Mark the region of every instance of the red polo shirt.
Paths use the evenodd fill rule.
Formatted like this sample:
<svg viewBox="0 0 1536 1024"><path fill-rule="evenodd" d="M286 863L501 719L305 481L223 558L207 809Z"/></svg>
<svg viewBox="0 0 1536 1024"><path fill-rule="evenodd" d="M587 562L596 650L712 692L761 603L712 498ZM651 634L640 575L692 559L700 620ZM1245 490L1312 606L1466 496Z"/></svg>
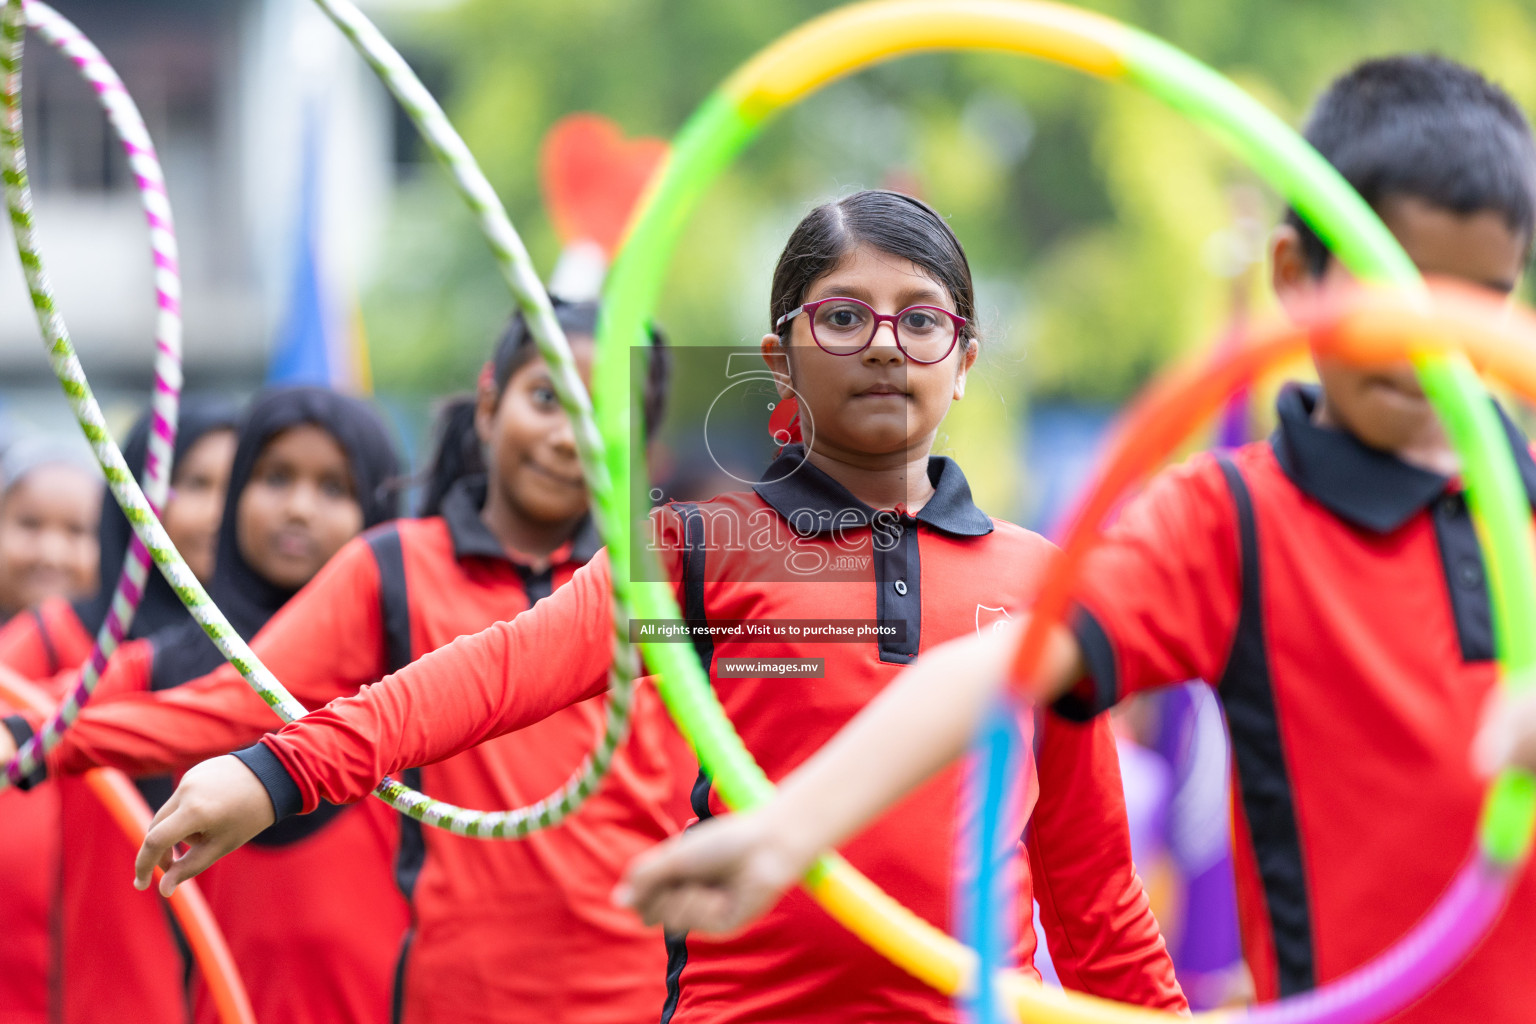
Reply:
<svg viewBox="0 0 1536 1024"><path fill-rule="evenodd" d="M516 842L486 842L421 827L373 799L341 817L379 816L408 830L392 871L411 894L412 936L403 957L400 1019L409 1024L560 1020L580 1024L623 1024L652 1017L662 1002L665 958L660 933L611 905L610 892L632 855L680 829L687 812L675 774L686 749L651 691L636 704L637 738L619 752L611 779L568 824ZM566 584L599 547L588 525L539 573L513 561L480 519L485 481L463 481L446 496L441 517L392 523L348 544L256 636L252 648L302 704L315 709L384 677L402 642L401 662L520 614ZM255 741L279 722L229 665L203 678L164 692L92 703L49 760L50 772L75 772L103 764L142 774L178 770ZM566 708L536 726L423 768L411 781L433 796L473 808L500 809L540 800L563 783L601 732L605 700L599 697Z"/></svg>
<svg viewBox="0 0 1536 1024"><path fill-rule="evenodd" d="M36 608L19 613L0 627L0 663L14 670L27 680L36 682L49 679L62 671L78 668L90 654L94 639L85 629L70 603L60 598L50 598Z"/></svg>
<svg viewBox="0 0 1536 1024"><path fill-rule="evenodd" d="M39 957L35 974L0 965L0 989L33 979L44 1001L0 998L0 1006L14 1007L21 1022L30 1006L43 1006L44 1019L67 1024L107 1024L121 1019L121 1006L132 1005L146 1019L173 1024L188 1020L185 966L164 900L153 893L141 893L122 883L122 871L137 851L84 780L71 779L27 793L0 793L0 821L5 821L7 853L27 860L26 866L0 872L24 886L41 885L28 903L24 888L8 902L18 926L2 957L29 949ZM12 619L0 632L0 661L60 698L73 687L94 644L69 602L56 598ZM18 743L30 738L31 728L20 715L5 721ZM117 657L130 660L146 645L130 640L118 648ZM48 830L26 839L28 824L35 828L45 814ZM95 694L100 698L115 685L104 677ZM46 715L31 715L32 724L40 724Z"/></svg>
<svg viewBox="0 0 1536 1024"><path fill-rule="evenodd" d="M1091 713L1134 691L1191 678L1217 679L1233 741L1238 888L1245 951L1261 1000L1307 991L1360 965L1404 936L1443 892L1469 852L1485 785L1470 769L1469 748L1495 677L1488 596L1480 553L1464 500L1453 482L1366 447L1351 435L1312 423L1317 391L1292 385L1281 393L1276 436L1238 451L1225 464L1206 454L1161 475L1129 506L1084 570L1075 630L1090 668L1090 683L1058 705L1064 713ZM1530 1017L1530 965L1536 961L1536 876L1528 866L1502 919L1477 954L1394 1024L1460 1021L1512 1024ZM1536 472L1525 439L1505 420L1526 487L1536 502Z"/></svg>
<svg viewBox="0 0 1536 1024"><path fill-rule="evenodd" d="M50 981L54 965L50 942L51 903L57 885L60 842L60 794L51 790L36 793L0 792L0 821L4 822L6 841L0 845L0 898L8 915L7 941L0 945L0 1003L18 1024L48 1024L51 1002L58 1001ZM0 627L0 663L31 683L45 682L65 667L78 665L89 654L91 643L68 602L54 597L37 608L18 613ZM26 730L12 730L18 743L26 739ZM11 709L0 703L0 715Z"/></svg>
<svg viewBox="0 0 1536 1024"><path fill-rule="evenodd" d="M854 642L733 639L715 643L712 679L729 715L770 778L780 779L825 742L927 646L991 625L991 617L1029 600L1051 549L1041 537L986 516L975 507L957 464L931 459L929 473L937 493L917 515L870 510L791 447L754 490L656 512L656 539L665 569L684 591L691 618L727 622L859 620L902 627L895 636ZM243 756L268 786L280 814L360 797L384 774L448 757L602 692L610 657L611 612L608 561L602 555L529 613L439 650L379 684L286 727ZM1038 794L1026 861L1015 864L1026 887L1022 908L1038 895L1058 968L1068 983L1103 996L1167 1008L1185 1007L1139 881L1133 870L1114 745L1102 722L1083 729L1058 720L1045 724L1037 760ZM663 1021L855 1020L954 1021L954 1006L846 934L797 891L735 939L706 942L672 941ZM952 770L919 790L844 849L850 861L918 913L940 927L950 927L958 774ZM736 658L824 658L825 675L814 678L726 678L720 661ZM713 811L707 777L693 787L697 814ZM1020 958L1029 965L1035 936L1025 919Z"/></svg>

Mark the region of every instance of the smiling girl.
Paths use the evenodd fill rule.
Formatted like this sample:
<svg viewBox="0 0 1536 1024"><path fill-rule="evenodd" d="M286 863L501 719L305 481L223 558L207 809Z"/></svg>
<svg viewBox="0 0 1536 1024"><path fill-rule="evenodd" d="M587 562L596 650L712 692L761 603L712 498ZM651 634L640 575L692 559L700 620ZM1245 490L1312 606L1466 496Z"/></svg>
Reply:
<svg viewBox="0 0 1536 1024"><path fill-rule="evenodd" d="M169 537L205 586L212 576L216 540L235 444L239 411L234 402L210 396L188 395L182 400L174 453L171 485L160 517ZM0 662L30 681L43 681L63 671L77 669L89 654L96 633L108 615L132 530L112 494L103 491L98 531L99 585L95 593L71 603L61 598L48 599L0 627ZM158 572L151 572L129 629L129 638L143 637L185 619L187 615L172 589ZM135 423L124 442L123 456L136 478L143 472L153 420L147 410Z"/></svg>
<svg viewBox="0 0 1536 1024"><path fill-rule="evenodd" d="M109 1013L100 999L62 983L67 965L129 959L142 969L109 978L111 996L134 1004L147 1020L172 1019L184 1010L179 955L158 907L149 907L155 930L139 931L129 953L115 908L142 906L147 902L121 884L94 892L90 934L73 927L56 901L64 891L79 891L78 879L101 850L108 849L120 865L132 849L84 781L74 780L41 793L0 792L0 821L4 822L6 841L0 848L0 876L14 881L2 892L8 909L7 941L0 950L0 1004L21 1024L90 1024L89 1013ZM59 697L76 682L75 672L89 655L95 635L108 614L132 530L112 494L102 492L98 533L99 567L97 593L72 602L55 596L10 619L0 630L0 663L31 682L46 682ZM182 400L170 492L161 517L168 533L201 581L211 579L213 549L233 452L238 407L220 398L189 395ZM179 600L159 573L151 572L127 636L144 637L187 616ZM129 433L122 451L135 477L144 467L153 420L146 410Z"/></svg>
<svg viewBox="0 0 1536 1024"><path fill-rule="evenodd" d="M566 583L598 548L570 425L555 395L552 377L521 317L511 319L470 397L446 408L420 518L394 523L350 544L251 641L254 650L303 704L314 708L349 694L425 653L526 610ZM619 752L613 780L566 826L508 845L467 840L400 818L406 834L394 863L395 879L410 900L412 929L394 961L394 1019L411 1024L561 1020L570 1024L621 1024L653 1015L663 998L665 955L658 933L610 905L609 893L631 856L680 828L685 812L674 770L684 753L653 694L644 694L636 710L644 735ZM138 774L178 770L252 742L279 723L233 669L223 668L179 688L93 702L50 760L50 772L64 776L103 764ZM599 698L574 705L533 727L408 774L435 796L470 806L512 806L537 800L564 781L601 727L605 701ZM589 302L555 304L582 375L590 372L597 307ZM658 336L647 389L646 421L660 418L667 366ZM377 803L369 813L394 814Z"/></svg>
<svg viewBox="0 0 1536 1024"><path fill-rule="evenodd" d="M76 443L44 436L18 440L0 458L0 622L56 596L75 600L92 592L97 584L96 510L102 490L99 473L91 462L88 451Z"/></svg>
<svg viewBox="0 0 1536 1024"><path fill-rule="evenodd" d="M656 510L659 553L690 620L855 619L893 627L876 639L838 643L731 637L703 647L718 696L769 777L778 780L810 755L928 647L977 629L979 608L1029 602L1051 550L1046 540L976 509L959 465L928 453L951 402L962 397L978 351L971 275L962 249L941 216L910 196L877 191L857 193L813 210L793 233L774 273L768 333L759 347L782 395L799 403L802 443L789 443L751 490ZM161 891L169 891L274 821L320 804L361 799L383 774L440 760L603 692L611 656L610 565L601 553L566 586L522 616L461 639L357 695L334 703L233 756L193 768L156 820L137 861L140 886L157 863L168 869ZM1033 883L1062 979L1094 994L1174 1010L1185 1006L1133 867L1113 743L1106 728L1050 720L1038 729L1027 862L1014 857L1014 870ZM952 1004L857 942L796 892L755 925L727 940L696 943L670 935L663 1020L954 1020ZM950 772L924 788L843 850L852 863L933 924L951 926L951 852L958 807L958 775ZM808 678L726 676L723 663L777 658L822 659L823 675ZM803 576L791 561L817 546L826 555L867 553L863 568ZM709 777L700 770L690 793L698 819L720 811ZM1020 961L1030 964L1034 930L1021 920Z"/></svg>

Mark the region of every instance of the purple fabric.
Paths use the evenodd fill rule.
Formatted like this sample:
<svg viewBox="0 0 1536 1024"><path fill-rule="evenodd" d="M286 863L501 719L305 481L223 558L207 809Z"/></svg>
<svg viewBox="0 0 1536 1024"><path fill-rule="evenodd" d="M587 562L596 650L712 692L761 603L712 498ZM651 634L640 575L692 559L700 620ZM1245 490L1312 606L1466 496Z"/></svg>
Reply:
<svg viewBox="0 0 1536 1024"><path fill-rule="evenodd" d="M1173 774L1167 760L1159 754L1126 737L1116 737L1131 843L1133 860L1144 880L1155 864L1167 856L1167 839L1168 818L1173 792Z"/></svg>
<svg viewBox="0 0 1536 1024"><path fill-rule="evenodd" d="M1194 1009L1211 1008L1227 998L1231 975L1241 958L1230 828L1230 755L1225 726L1214 693L1204 684L1192 683L1162 691L1156 697L1160 704L1155 749L1171 766L1173 781L1166 830L1167 852L1183 885L1183 903L1176 915L1181 923L1169 952Z"/></svg>
<svg viewBox="0 0 1536 1024"><path fill-rule="evenodd" d="M1222 449L1235 449L1247 443L1251 439L1250 406L1250 390L1245 386L1232 394L1223 409L1217 424L1215 436L1215 446Z"/></svg>

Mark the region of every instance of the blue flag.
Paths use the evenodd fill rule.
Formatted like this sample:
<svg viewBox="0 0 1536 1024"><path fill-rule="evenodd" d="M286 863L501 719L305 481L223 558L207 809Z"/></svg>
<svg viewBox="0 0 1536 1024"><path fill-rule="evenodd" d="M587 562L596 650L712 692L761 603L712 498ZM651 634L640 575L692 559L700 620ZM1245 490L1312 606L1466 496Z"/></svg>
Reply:
<svg viewBox="0 0 1536 1024"><path fill-rule="evenodd" d="M345 340L341 335L336 299L327 279L321 253L320 149L321 139L317 118L312 107L305 116L299 198L294 225L287 306L274 341L266 377L267 385L316 385L348 389L352 383L348 378Z"/></svg>

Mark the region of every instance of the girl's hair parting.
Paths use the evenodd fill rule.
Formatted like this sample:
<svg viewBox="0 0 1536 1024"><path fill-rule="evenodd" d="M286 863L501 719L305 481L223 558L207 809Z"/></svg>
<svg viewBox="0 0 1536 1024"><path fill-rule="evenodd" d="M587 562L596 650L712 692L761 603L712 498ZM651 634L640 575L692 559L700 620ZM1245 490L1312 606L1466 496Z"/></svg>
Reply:
<svg viewBox="0 0 1536 1024"><path fill-rule="evenodd" d="M791 235L779 259L772 282L769 317L770 329L783 337L789 326L775 327L780 318L800 306L810 285L835 267L852 250L862 244L913 262L946 288L955 301L957 313L968 321L961 335L966 342L977 340L974 291L970 268L963 248L944 218L924 202L903 193L886 190L864 190L816 207L802 220Z"/></svg>
<svg viewBox="0 0 1536 1024"><path fill-rule="evenodd" d="M651 349L643 395L642 412L646 437L653 437L664 415L670 376L670 362L665 336L652 324L649 328ZM497 343L491 364L494 384L499 398L512 376L537 354L537 348L524 316L519 310L512 316ZM593 336L596 330L599 304L591 301L570 302L551 296L557 320L566 334Z"/></svg>

